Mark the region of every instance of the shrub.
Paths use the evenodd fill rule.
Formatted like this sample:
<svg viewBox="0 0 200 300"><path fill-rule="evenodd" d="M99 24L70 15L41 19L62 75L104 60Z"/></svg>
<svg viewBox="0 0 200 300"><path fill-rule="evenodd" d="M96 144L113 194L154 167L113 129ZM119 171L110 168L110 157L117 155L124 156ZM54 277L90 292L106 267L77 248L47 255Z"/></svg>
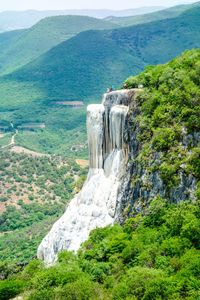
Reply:
<svg viewBox="0 0 200 300"><path fill-rule="evenodd" d="M13 279L14 280L9 280L1 281L0 284L0 300L8 300L15 297L15 296L19 294L23 291L24 287L24 282L20 280L16 279L17 280Z"/></svg>

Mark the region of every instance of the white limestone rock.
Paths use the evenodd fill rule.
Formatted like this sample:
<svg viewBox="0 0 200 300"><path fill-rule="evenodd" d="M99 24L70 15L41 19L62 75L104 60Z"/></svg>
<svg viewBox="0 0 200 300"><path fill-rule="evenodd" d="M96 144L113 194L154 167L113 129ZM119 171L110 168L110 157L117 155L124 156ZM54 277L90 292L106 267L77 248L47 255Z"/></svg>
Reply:
<svg viewBox="0 0 200 300"><path fill-rule="evenodd" d="M121 178L124 176L126 168L126 156L127 146L123 140L123 135L126 117L129 109L130 95L130 91L125 90L109 93L104 95L102 104L96 105L89 105L87 111L87 122L88 140L90 160L90 168L86 182L81 191L68 205L64 214L53 226L51 230L43 240L38 249L37 255L39 259L44 260L46 264L51 264L55 262L58 253L64 249L68 250L77 251L82 243L88 239L89 234L93 229L107 226L114 223L115 219L117 200L120 190Z"/></svg>

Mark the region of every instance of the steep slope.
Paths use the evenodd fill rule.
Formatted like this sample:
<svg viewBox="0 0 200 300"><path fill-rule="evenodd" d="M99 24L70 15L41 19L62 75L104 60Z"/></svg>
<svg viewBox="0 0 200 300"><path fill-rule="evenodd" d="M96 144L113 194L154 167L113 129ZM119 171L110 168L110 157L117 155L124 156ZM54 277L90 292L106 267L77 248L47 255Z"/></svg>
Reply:
<svg viewBox="0 0 200 300"><path fill-rule="evenodd" d="M42 20L31 28L20 32L22 34L18 34L18 38L16 38L16 32L5 33L0 35L0 39L7 35L15 35L15 39L11 40L7 44L7 48L1 49L0 58L0 63L1 65L0 74L4 73L9 72L31 61L58 44L72 37L82 31L93 29L101 30L104 29L110 29L117 26L107 21L97 19L89 17L77 16L59 16L53 17L46 18Z"/></svg>
<svg viewBox="0 0 200 300"><path fill-rule="evenodd" d="M163 63L169 60L183 51L187 49L198 48L200 45L200 6L199 6L182 13L179 17L175 18L158 21L126 28L120 28L111 32L111 38L115 40L118 45L123 45L133 56L138 57L143 60L145 64L154 64Z"/></svg>
<svg viewBox="0 0 200 300"><path fill-rule="evenodd" d="M126 81L127 87L133 87L133 89L125 89L104 94L102 103L87 106L87 126L90 167L87 179L81 191L71 201L64 214L53 226L51 230L43 240L38 249L38 257L48 264L55 262L57 253L64 249L74 251L78 251L82 242L88 238L89 234L95 227L100 228L122 220L133 213L142 211L145 206L156 197L161 197L171 202L178 202L190 199L195 201L199 195L200 167L198 160L200 152L200 103L199 72L200 50L187 52L165 65L149 68L143 73ZM137 89L139 84L143 84L144 89Z"/></svg>
<svg viewBox="0 0 200 300"><path fill-rule="evenodd" d="M19 29L28 28L34 25L42 19L48 17L54 16L69 15L75 15L88 16L96 18L104 18L110 16L129 16L138 15L160 10L164 7L154 6L156 7L144 7L137 9L123 10L119 11L109 10L59 10L37 11L38 10L17 11L5 11L0 13L0 32L14 30Z"/></svg>
<svg viewBox="0 0 200 300"><path fill-rule="evenodd" d="M5 77L6 80L16 80L20 82L32 82L37 86L41 87L44 93L42 98L51 99L86 99L90 97L97 96L104 91L107 85L120 84L125 75L131 74L133 67L137 73L144 65L139 58L135 57L128 53L125 47L118 46L114 39L109 38L107 32L87 31L59 45L48 52L35 61L16 72Z"/></svg>
<svg viewBox="0 0 200 300"><path fill-rule="evenodd" d="M105 19L122 26L129 26L151 22L160 20L167 19L179 16L182 13L187 10L200 5L200 2L196 2L196 3L188 5L179 5L165 9L157 11L157 12L148 12L143 15L134 15L127 17L113 17L115 16L108 17Z"/></svg>
<svg viewBox="0 0 200 300"><path fill-rule="evenodd" d="M12 42L12 44L26 31L24 30L17 30L13 31L7 32L0 34L0 41L1 53L2 53L7 50L7 49Z"/></svg>
<svg viewBox="0 0 200 300"><path fill-rule="evenodd" d="M144 86L144 90L133 105L131 113L129 117L129 123L127 133L130 148L129 165L127 172L131 176L126 178L124 182L125 186L122 190L122 200L120 204L119 215L122 219L134 211L142 211L145 206L155 197L161 197L166 199L171 202L177 202L190 199L194 200L200 198L200 162L199 158L200 152L200 84L199 77L200 55L200 49L187 51L183 55L173 60L167 64L147 68L146 71L135 77L130 78L125 82L129 88L134 88L141 84Z"/></svg>

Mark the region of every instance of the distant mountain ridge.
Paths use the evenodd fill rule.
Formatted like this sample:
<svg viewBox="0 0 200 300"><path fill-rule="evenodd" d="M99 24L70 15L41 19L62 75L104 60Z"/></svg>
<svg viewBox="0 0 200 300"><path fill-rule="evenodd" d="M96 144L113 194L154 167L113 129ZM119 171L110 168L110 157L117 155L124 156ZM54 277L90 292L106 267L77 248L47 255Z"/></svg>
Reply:
<svg viewBox="0 0 200 300"><path fill-rule="evenodd" d="M53 10L39 11L35 10L19 11L8 11L0 12L0 32L9 31L19 29L29 28L38 22L42 19L48 17L62 15L77 15L88 16L98 18L105 18L109 16L116 16L118 17L123 16L127 16L138 15L151 12L156 11L163 9L163 7L159 6L153 6L151 7L144 7L136 9L130 9L117 11L113 10L108 10L104 9L100 10L61 10Z"/></svg>
<svg viewBox="0 0 200 300"><path fill-rule="evenodd" d="M155 21L167 19L179 16L180 14L189 9L198 6L200 6L200 2L196 2L192 4L187 4L179 5L164 9L161 10L156 12L151 12L139 15L125 16L122 17L112 16L105 18L105 19L121 26L131 26Z"/></svg>

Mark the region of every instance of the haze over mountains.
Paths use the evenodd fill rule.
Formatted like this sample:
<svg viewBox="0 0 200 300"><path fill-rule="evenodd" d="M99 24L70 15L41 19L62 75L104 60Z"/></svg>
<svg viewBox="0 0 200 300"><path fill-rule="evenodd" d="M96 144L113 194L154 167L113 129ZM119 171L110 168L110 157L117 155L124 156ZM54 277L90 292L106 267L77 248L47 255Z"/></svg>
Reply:
<svg viewBox="0 0 200 300"><path fill-rule="evenodd" d="M35 10L21 11L6 11L0 13L0 32L13 30L27 28L31 27L42 19L47 17L63 15L77 15L88 16L98 18L105 18L109 16L115 16L117 17L139 15L157 11L165 8L157 5L152 7L145 7L133 9L117 11L115 10L76 10L59 10L39 11Z"/></svg>
<svg viewBox="0 0 200 300"><path fill-rule="evenodd" d="M128 26L146 23L158 20L161 20L176 17L186 10L200 5L200 2L198 2L191 4L179 5L165 9L155 12L150 12L143 15L136 15L119 17L113 16L105 18L107 19L107 20L115 23L121 26Z"/></svg>

